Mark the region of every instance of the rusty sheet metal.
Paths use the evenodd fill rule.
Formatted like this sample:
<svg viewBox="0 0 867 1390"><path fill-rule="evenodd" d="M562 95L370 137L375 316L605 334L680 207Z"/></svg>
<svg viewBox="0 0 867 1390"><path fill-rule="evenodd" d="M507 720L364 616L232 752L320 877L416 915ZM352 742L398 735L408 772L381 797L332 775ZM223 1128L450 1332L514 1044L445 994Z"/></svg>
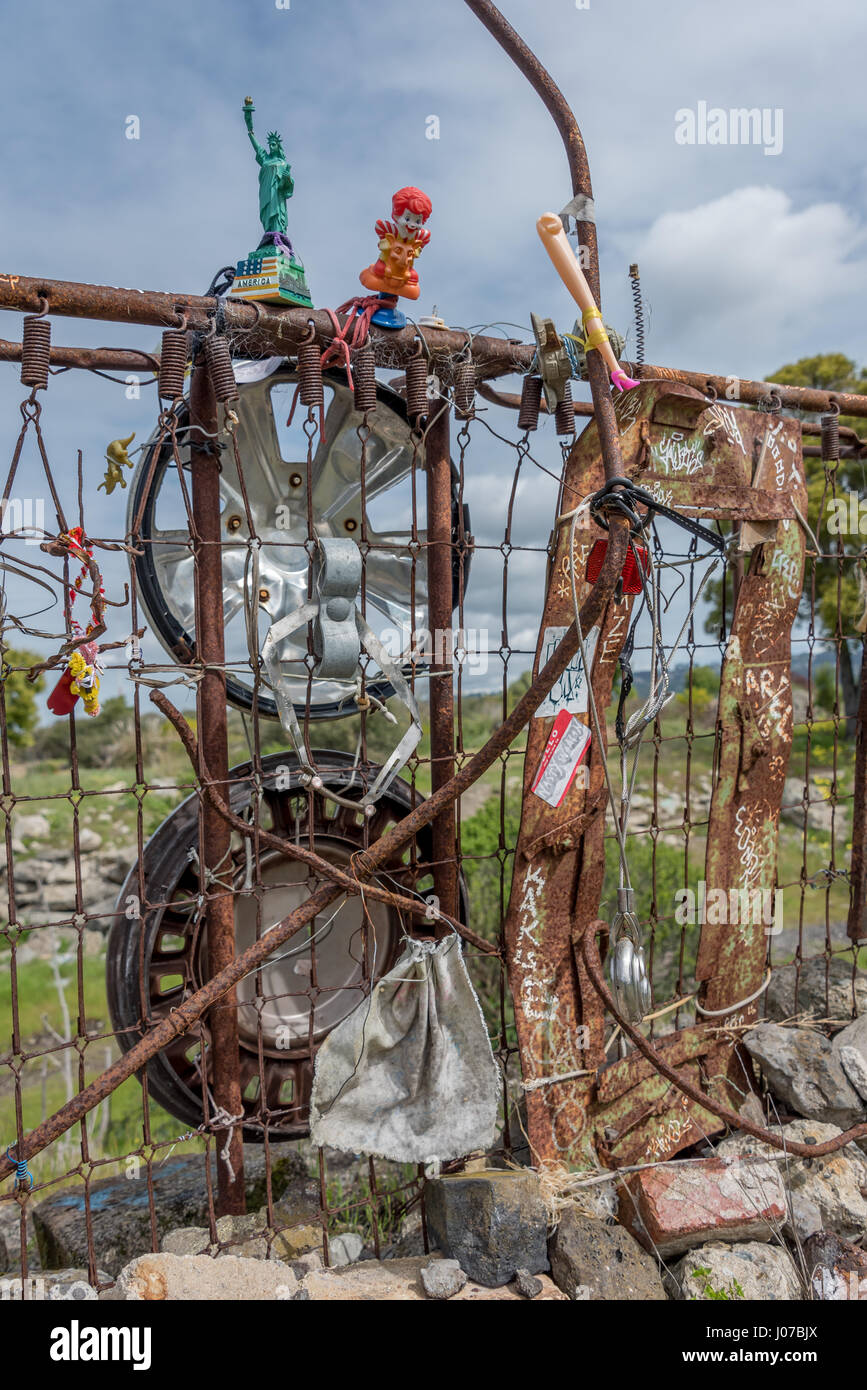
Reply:
<svg viewBox="0 0 867 1390"><path fill-rule="evenodd" d="M774 899L778 822L792 736L791 633L802 591L805 542L799 523L780 521L775 544L767 543L754 549L740 589L721 674L716 778L711 799L705 874L708 892L723 890L726 910L721 914L721 896L706 913L725 920L706 922L702 928L695 974L702 983L700 1003L711 1011L733 1009L761 986L769 933L777 927L762 920L743 922L743 898L738 897L738 922L732 922L730 891L769 896L749 899L749 919L757 915L754 908ZM777 490L792 497L803 513L808 505L798 422L757 412L744 420L744 428L752 430L754 450L764 449ZM738 1009L729 1022L746 1023L757 1017L757 1001Z"/></svg>
<svg viewBox="0 0 867 1390"><path fill-rule="evenodd" d="M653 1064L646 1058L628 1056L600 1068L596 1076L595 1097L602 1102L613 1101L655 1074ZM681 1029L658 1040L658 1049L673 1066L706 1054L714 1044L704 1025Z"/></svg>
<svg viewBox="0 0 867 1390"><path fill-rule="evenodd" d="M662 1161L724 1128L724 1123L710 1112L700 1107L658 1072L595 1114L594 1144L598 1157L606 1166L621 1167L637 1163ZM679 1065L678 1070L688 1081L705 1089L705 1074L698 1059Z"/></svg>
<svg viewBox="0 0 867 1390"><path fill-rule="evenodd" d="M635 475L635 481L654 495L660 502L697 519L743 521L751 518L759 521L795 520L795 513L791 498L785 495L745 486L713 486L670 477L664 474L643 472Z"/></svg>
<svg viewBox="0 0 867 1390"><path fill-rule="evenodd" d="M598 844L602 845L603 765L593 737L587 757L560 806L552 807L530 790L559 709L568 709L589 728L590 722L581 656L577 654L530 722L525 760L523 804L510 903L505 928L507 959L525 1081L536 1080L584 1068L588 1062L579 1041L579 998L571 937L577 878L588 825L599 824ZM581 1141L585 1112L559 1084L527 1093L529 1140L539 1158L567 1158ZM542 667L573 620L569 551L570 527L561 526L556 538L534 668ZM631 599L609 604L594 627L585 631L585 643L596 650L595 694L601 710L608 704L616 659L627 630ZM599 436L593 421L572 448L566 468L563 505L567 510L604 482ZM583 577L591 543L604 533L593 522L576 529L574 554L579 602L591 591Z"/></svg>
<svg viewBox="0 0 867 1390"><path fill-rule="evenodd" d="M721 883L719 866L739 864L745 817L769 819L760 829L761 886L774 887L773 841L792 726L788 660L790 632L801 588L804 542L791 505L806 506L798 424L702 399L694 389L661 379L644 384L615 403L625 471L643 485L667 490L659 499L676 506L692 501L694 516L710 509L732 521L755 515L776 526L777 543L757 550L745 579L729 650L727 691L740 671L736 725L730 709L722 710L721 746L727 750L736 730L738 762L734 783L717 789L706 882ZM599 755L590 763L588 787L574 786L559 809L546 806L530 790L554 717L551 709L532 723L526 757L522 822L506 933L507 957L526 1081L586 1069L605 1061L601 1046L605 1013L576 946L598 911L604 870L605 804ZM617 1162L666 1157L721 1127L715 1118L652 1074L651 1064L632 1056L614 1074L623 1093L612 1096L613 1078L597 1086L582 1080L539 1087L528 1092L529 1135L538 1159L579 1157L592 1132ZM766 941L762 925L750 938L750 951L714 953L710 937L702 937L706 1008L740 1000L760 984ZM706 1060L720 1103L736 1106L735 1074L741 1097L746 1084L742 1062L718 1036L715 1044L666 1042L667 1047L694 1049L685 1059L698 1082ZM611 603L601 626L594 667L594 688L601 709L608 703L615 664L628 628L629 608ZM557 538L537 659L543 656L547 629L563 623L571 605L568 586L568 527ZM596 485L595 434L590 425L575 445L567 468L564 512ZM743 779L758 760L752 805L741 814L735 800L750 789ZM771 464L759 490L750 486L763 445ZM593 527L579 533L576 561L583 568ZM739 756L745 721L748 768ZM617 1143L605 1140L605 1129L618 1131ZM568 918L573 949L566 948Z"/></svg>
<svg viewBox="0 0 867 1390"><path fill-rule="evenodd" d="M665 1158L724 1128L723 1122L681 1092L657 1071L650 1059L633 1054L598 1071L594 1091L589 1097L595 1151L605 1164L616 1167ZM717 1081L714 1066L708 1064L719 1044L703 1025L683 1029L657 1040L656 1049L663 1058L696 1085L725 1102L730 1098Z"/></svg>

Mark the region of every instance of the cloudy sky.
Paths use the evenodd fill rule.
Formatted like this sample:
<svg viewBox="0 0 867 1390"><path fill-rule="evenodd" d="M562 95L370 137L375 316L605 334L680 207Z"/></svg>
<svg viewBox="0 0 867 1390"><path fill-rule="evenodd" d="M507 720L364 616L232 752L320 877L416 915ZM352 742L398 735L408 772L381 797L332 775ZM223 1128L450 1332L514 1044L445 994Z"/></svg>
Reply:
<svg viewBox="0 0 867 1390"><path fill-rule="evenodd" d="M4 10L5 66L0 98L5 154L1 191L4 272L202 293L216 268L245 254L258 238L255 168L240 115L243 97L254 96L259 137L275 126L283 135L296 183L289 224L319 306L335 305L356 291L358 270L373 257L372 226L400 184L417 183L433 198L432 240L420 264L423 313L434 306L452 324L528 323L531 309L571 325L572 304L554 277L533 229L539 212L564 205L571 193L562 145L542 104L461 0L410 5L388 0L146 0L136 5L98 0L33 0ZM589 0L505 0L504 11L546 64L572 103L588 148L596 202L606 318L626 332L632 319L627 265L638 260L649 318L647 359L661 364L765 378L782 364L810 352L840 350L864 362L865 198L864 8L854 0L731 0L721 8L675 0ZM122 534L125 496L96 494L106 441L134 430L145 439L155 419L154 392L128 402L119 386L71 374L54 379L45 404L45 441L71 503L76 449L84 449L88 526L93 534ZM491 544L502 536L509 456L479 426L467 463L475 536ZM684 111L699 112L703 108L766 108L777 146L680 143ZM541 598L541 559L517 559L510 620L513 645L533 646ZM518 540L543 548L552 523L553 483L535 470L521 486ZM55 320L55 342L155 347L155 330ZM468 596L467 623L499 630L499 563L479 555ZM0 446L8 459L19 426L17 372L8 366L0 374ZM556 469L560 452L551 432L539 433L536 457ZM19 338L20 317L3 313L0 336ZM37 463L29 452L22 466L33 489ZM140 139L126 139L130 116L138 117ZM487 416L492 425L513 432L515 421ZM426 138L436 115L439 139ZM107 563L109 585L121 575Z"/></svg>

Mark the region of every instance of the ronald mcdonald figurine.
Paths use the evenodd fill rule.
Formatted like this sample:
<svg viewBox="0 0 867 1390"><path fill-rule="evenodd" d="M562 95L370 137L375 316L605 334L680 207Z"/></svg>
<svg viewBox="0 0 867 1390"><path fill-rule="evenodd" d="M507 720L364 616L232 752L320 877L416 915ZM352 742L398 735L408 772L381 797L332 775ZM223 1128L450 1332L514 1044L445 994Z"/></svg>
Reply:
<svg viewBox="0 0 867 1390"><path fill-rule="evenodd" d="M430 233L424 226L432 210L431 201L422 191L414 187L404 187L395 194L392 201L392 221L378 220L374 226L378 237L379 260L362 271L359 278L364 287L379 294L387 305L398 297L417 301L420 294L419 278L414 263L430 239Z"/></svg>

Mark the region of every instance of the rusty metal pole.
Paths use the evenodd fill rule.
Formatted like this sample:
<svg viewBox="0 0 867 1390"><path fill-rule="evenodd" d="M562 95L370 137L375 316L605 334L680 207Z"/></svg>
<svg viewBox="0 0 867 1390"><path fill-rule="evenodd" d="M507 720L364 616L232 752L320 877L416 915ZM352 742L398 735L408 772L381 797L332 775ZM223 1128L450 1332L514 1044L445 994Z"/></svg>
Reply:
<svg viewBox="0 0 867 1390"><path fill-rule="evenodd" d="M219 461L210 439L218 430L216 397L201 353L194 362L190 393L192 505L196 532L194 549L197 602L197 654L206 671L198 686L199 748L210 775L225 794L229 767L224 632ZM217 877L201 887L210 894L206 915L208 971L211 979L233 961L235 954L233 892L224 887L230 867L230 829L206 799L202 807L202 875ZM208 1024L210 1035L210 1064L208 1074L216 1108L227 1116L238 1116L242 1111L236 990L232 987L209 1012ZM242 1129L236 1123L230 1130L217 1130L217 1215L245 1213Z"/></svg>
<svg viewBox="0 0 867 1390"><path fill-rule="evenodd" d="M450 402L444 397L436 401L435 414L426 434L425 457L426 473L428 625L431 636L431 665L433 671L443 673L431 676L429 685L431 789L434 793L454 776L454 699L452 625L453 604L452 527L450 433ZM432 822L432 851L434 888L441 910L455 918L458 910L458 881L455 802L449 802Z"/></svg>
<svg viewBox="0 0 867 1390"><path fill-rule="evenodd" d="M867 936L867 854L867 645L862 650L859 702L855 735L855 762L850 891L850 903L846 933L853 942L863 941Z"/></svg>

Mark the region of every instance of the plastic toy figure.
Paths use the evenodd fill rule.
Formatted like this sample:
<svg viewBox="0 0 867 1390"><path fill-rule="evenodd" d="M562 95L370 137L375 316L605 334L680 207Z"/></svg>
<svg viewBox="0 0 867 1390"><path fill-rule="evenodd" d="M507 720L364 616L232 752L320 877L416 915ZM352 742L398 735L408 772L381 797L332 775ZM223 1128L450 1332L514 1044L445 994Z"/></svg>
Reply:
<svg viewBox="0 0 867 1390"><path fill-rule="evenodd" d="M596 305L585 277L568 241L560 218L556 214L546 213L537 220L537 231L562 281L582 311L582 321L586 336L583 341L584 351L598 350L608 368L611 381L620 392L640 385L638 381L628 377L618 363L602 323L601 313Z"/></svg>
<svg viewBox="0 0 867 1390"><path fill-rule="evenodd" d="M122 471L123 467L133 468L133 463L127 452L129 445L135 437L135 432L125 439L116 439L109 444L106 451L106 460L108 465L103 482L99 485L97 490L104 488L109 496L118 484L125 489L127 485Z"/></svg>
<svg viewBox="0 0 867 1390"><path fill-rule="evenodd" d="M54 714L60 716L69 714L81 697L86 714L93 717L99 714L99 681L96 643L86 643L70 654L64 673L48 697L47 707Z"/></svg>
<svg viewBox="0 0 867 1390"><path fill-rule="evenodd" d="M293 195L294 184L281 137L276 131L269 131L267 149L259 144L253 130L254 105L251 97L246 97L243 108L245 124L259 167L259 216L264 233L256 250L238 263L232 294L243 299L277 303L287 302L313 307L303 265L296 255L287 234L288 221L286 202Z"/></svg>
<svg viewBox="0 0 867 1390"><path fill-rule="evenodd" d="M385 295L417 300L420 294L419 277L413 265L430 239L430 233L424 225L432 211L431 201L420 189L409 186L399 190L392 199L392 221L378 220L374 226L379 239L379 259L360 273L360 282L368 289Z"/></svg>

